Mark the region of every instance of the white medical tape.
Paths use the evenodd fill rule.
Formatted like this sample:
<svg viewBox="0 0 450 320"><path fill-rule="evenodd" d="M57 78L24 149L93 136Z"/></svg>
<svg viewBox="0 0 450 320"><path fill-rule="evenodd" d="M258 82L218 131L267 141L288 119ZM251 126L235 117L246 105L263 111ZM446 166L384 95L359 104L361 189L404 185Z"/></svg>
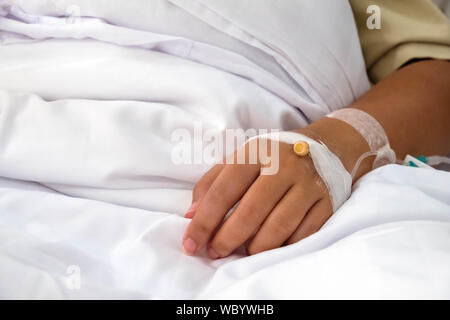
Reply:
<svg viewBox="0 0 450 320"><path fill-rule="evenodd" d="M368 144L371 150L368 153L363 155L363 157L370 155L376 154L376 157L373 163L373 169L386 164L396 163L396 157L395 153L390 146L389 141L383 127L379 124L377 120L367 113L361 110L352 108L345 108L333 112L327 115L327 117L340 120L348 124L357 130L361 134ZM357 166L362 162L358 160L357 164L352 172L356 172Z"/></svg>
<svg viewBox="0 0 450 320"><path fill-rule="evenodd" d="M334 154L322 143L314 140L304 135L293 132L274 132L253 137L246 142L256 139L268 139L273 141L277 141L293 145L294 144L299 141L306 141L309 145L309 152L315 168L318 174L325 184L328 190L332 204L334 212L348 199L351 193L352 179L350 175L347 171L338 157Z"/></svg>

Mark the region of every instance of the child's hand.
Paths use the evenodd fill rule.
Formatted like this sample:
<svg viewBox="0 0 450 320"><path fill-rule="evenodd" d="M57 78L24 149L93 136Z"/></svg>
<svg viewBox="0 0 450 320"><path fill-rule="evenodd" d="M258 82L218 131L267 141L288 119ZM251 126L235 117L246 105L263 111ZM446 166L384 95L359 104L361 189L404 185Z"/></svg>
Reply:
<svg viewBox="0 0 450 320"><path fill-rule="evenodd" d="M205 174L195 186L193 196L193 204L185 216L192 219L183 238L184 251L188 254L196 254L206 246L208 254L213 259L227 256L240 246L246 242L249 255L294 243L318 231L332 214L332 207L327 188L316 171L310 156L300 157L293 152L291 144L279 143L279 171L273 175L260 175L262 164L218 164ZM299 131L313 138L321 138L336 155L340 157L347 169L363 153L369 149L360 135L346 124L330 119L323 119ZM226 214L238 202L238 206L228 219L223 221ZM347 141L353 145L350 149L341 143ZM327 140L327 136L334 138Z"/></svg>

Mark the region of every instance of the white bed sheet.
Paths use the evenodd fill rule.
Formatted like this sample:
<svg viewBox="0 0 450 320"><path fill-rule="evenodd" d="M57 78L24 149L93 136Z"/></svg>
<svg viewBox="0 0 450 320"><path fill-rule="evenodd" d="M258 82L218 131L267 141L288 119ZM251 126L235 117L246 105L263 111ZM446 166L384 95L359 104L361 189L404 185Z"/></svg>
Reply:
<svg viewBox="0 0 450 320"><path fill-rule="evenodd" d="M366 298L384 299L397 298L450 298L450 212L449 189L450 173L391 165L374 171L362 179L350 199L318 233L294 245L249 257L236 254L228 258L212 261L205 257L192 257L183 255L180 238L188 222L179 214L164 213L115 205L100 201L69 197L34 183L0 179L0 298L134 298L143 299L150 298L259 299ZM81 288L75 291L69 285L72 280L69 268L75 264L81 271Z"/></svg>
<svg viewBox="0 0 450 320"><path fill-rule="evenodd" d="M187 35L178 30L166 30L170 37L154 25L136 22L135 26L121 26L120 10L110 10L105 1L88 2L79 0L78 4L95 18L114 21L116 25L92 30L89 23L79 30L28 24L18 18L0 21L4 45L0 46L0 298L362 298L450 298L450 173L392 165L378 169L361 179L349 201L344 204L318 233L294 245L249 257L237 254L214 262L204 257L188 257L182 253L181 238L188 221L182 217L189 204L193 185L208 168L209 164L175 165L171 160L171 132L182 127L193 133L196 123L216 133L223 133L225 128L274 128L285 130L296 128L354 98L369 88L353 25L340 24L336 13L351 14L347 4L329 11L331 27L348 28L346 48L335 38L323 52L323 44L334 35L326 28L317 33L315 39L305 34L293 47L303 46L301 55L292 55L292 45L258 33L258 22L230 16L228 9L215 1L209 3L242 30L247 30L258 42L249 44L261 51L256 62L244 57L249 49L236 49L232 41L218 51L215 43L221 37L195 44L215 54L190 59L173 51L177 46L159 46L161 38L173 44L186 44ZM192 14L199 8L198 19L211 24L211 11L201 6L201 1L178 1L170 1ZM20 5L36 16L58 14L49 9L48 1L7 1ZM241 64L237 73L225 65L222 54L233 54ZM301 90L288 84L279 73L281 69L287 72L299 71L294 78ZM313 20L318 8L305 3L303 18ZM132 9L149 1L130 1L124 7L125 17L133 14ZM316 55L329 66L322 70L308 64ZM73 288L74 270L80 270L81 288ZM161 10L176 10L164 1L151 2ZM267 66L267 54L280 63L279 67ZM237 41L236 29L225 29ZM114 28L117 38L107 40ZM265 79L277 84L269 88ZM252 1L242 1L242 6L250 5ZM340 78L344 69L346 79Z"/></svg>

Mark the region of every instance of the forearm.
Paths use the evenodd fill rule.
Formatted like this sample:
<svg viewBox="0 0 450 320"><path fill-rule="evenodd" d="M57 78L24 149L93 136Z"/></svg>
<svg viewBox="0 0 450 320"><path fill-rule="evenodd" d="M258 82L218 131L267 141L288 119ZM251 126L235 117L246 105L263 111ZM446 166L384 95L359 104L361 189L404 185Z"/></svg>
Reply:
<svg viewBox="0 0 450 320"><path fill-rule="evenodd" d="M406 154L417 155L447 155L450 151L450 62L433 60L428 60L415 63L399 70L379 83L348 107L363 110L374 117L384 128L390 143L398 158L403 159ZM350 171L361 154L369 150L369 147L363 138L350 126L338 120L323 118L298 131L312 135L328 144L330 149L340 157L346 169ZM372 165L373 157L363 162L355 178L357 178L370 170Z"/></svg>
<svg viewBox="0 0 450 320"><path fill-rule="evenodd" d="M415 63L397 71L391 76L380 82L354 103L351 107L358 108L372 115L384 128L392 147L399 158L404 158L405 154L420 155L432 155L436 154L445 155L450 152L450 61L429 60Z"/></svg>

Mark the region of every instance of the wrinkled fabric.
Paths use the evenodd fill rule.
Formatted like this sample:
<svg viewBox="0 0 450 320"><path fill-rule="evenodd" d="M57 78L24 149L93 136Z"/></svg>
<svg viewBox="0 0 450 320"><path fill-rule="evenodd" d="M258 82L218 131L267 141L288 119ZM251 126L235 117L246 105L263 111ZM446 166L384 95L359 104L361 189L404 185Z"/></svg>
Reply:
<svg viewBox="0 0 450 320"><path fill-rule="evenodd" d="M95 1L83 0L2 0L3 17L0 21L0 30L7 33L3 37L5 42L12 42L11 37L23 42L22 36L37 39L68 37L77 39L92 38L124 45L140 46L180 55L233 72L262 84L258 77L248 71L256 68L267 77L276 77L278 81L262 85L267 89L272 90L304 113L309 120L314 120L333 110L346 106L369 88L369 84L355 24L349 4L343 1L325 0L318 5L310 1L285 0L281 1L253 0L208 1L158 0L151 1L139 0L126 1L122 0ZM155 49L156 39L161 40ZM294 92L287 94L288 89ZM237 66L236 59L240 62Z"/></svg>
<svg viewBox="0 0 450 320"><path fill-rule="evenodd" d="M228 129L294 129L352 101L369 88L353 21L341 18L352 14L346 2L327 1L333 10L325 10L309 1L282 1L250 11L252 1L228 1L241 9L236 16L226 2L174 1L32 1L1 1L0 26L0 260L0 298L115 298L119 299L178 298L390 298L449 297L450 232L449 173L393 165L378 169L361 179L350 198L319 232L296 244L249 257L237 252L228 258L212 261L203 256L189 257L182 253L181 238L188 221L182 216L189 206L193 185L212 166L206 163L176 164L171 157L175 142L171 138L175 130L184 129L192 135L194 144L207 141L195 134L197 126L221 136ZM301 17L301 23L292 23L295 17ZM334 32L337 27L348 32Z"/></svg>
<svg viewBox="0 0 450 320"><path fill-rule="evenodd" d="M204 256L196 257L187 256L182 253L181 236L188 222L181 214L145 210L111 204L106 202L66 196L36 183L4 179L0 179L0 298L58 298L179 299L311 299L315 298L360 299L426 299L450 297L450 203L449 199L450 173L391 165L376 170L361 179L350 199L334 215L320 231L296 244L248 257L236 253L228 258L213 261ZM71 279L70 268L74 265L80 268L81 284L80 289L72 290L68 283Z"/></svg>

